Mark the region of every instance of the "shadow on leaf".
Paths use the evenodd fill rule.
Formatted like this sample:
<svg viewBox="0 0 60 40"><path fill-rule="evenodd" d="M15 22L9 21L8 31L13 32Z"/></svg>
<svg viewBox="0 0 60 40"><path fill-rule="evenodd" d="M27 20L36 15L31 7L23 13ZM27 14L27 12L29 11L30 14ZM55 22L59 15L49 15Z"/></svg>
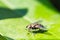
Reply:
<svg viewBox="0 0 60 40"><path fill-rule="evenodd" d="M0 20L3 19L14 18L19 18L25 16L28 11L28 9L24 8L26 9L16 9L12 10L8 8L0 8Z"/></svg>
<svg viewBox="0 0 60 40"><path fill-rule="evenodd" d="M0 33L0 40L14 40L14 39L4 36L3 37Z"/></svg>
<svg viewBox="0 0 60 40"><path fill-rule="evenodd" d="M14 40L14 39L4 36L7 40Z"/></svg>
<svg viewBox="0 0 60 40"><path fill-rule="evenodd" d="M60 12L60 0L50 0L50 1L55 8Z"/></svg>
<svg viewBox="0 0 60 40"><path fill-rule="evenodd" d="M58 7L56 7L60 4L57 3L60 3L60 2L57 2L57 0L52 1L54 0L37 0L38 2L43 4L44 5L48 8L53 10L56 11L60 12L60 6ZM57 8L57 9L56 10L56 8Z"/></svg>

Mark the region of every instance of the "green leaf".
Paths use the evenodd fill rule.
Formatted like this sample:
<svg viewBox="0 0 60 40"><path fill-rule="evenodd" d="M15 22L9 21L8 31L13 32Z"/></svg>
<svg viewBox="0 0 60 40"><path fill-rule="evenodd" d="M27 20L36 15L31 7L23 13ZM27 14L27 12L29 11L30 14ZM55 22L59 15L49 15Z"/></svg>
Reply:
<svg viewBox="0 0 60 40"><path fill-rule="evenodd" d="M7 40L4 36L0 35L0 40Z"/></svg>
<svg viewBox="0 0 60 40"><path fill-rule="evenodd" d="M52 5L48 1L45 1L49 3L47 5L46 4L43 4L44 2L42 2L42 0L40 1L40 3L38 3L38 1L35 0L2 0L0 1L0 34L2 34L7 40L45 40L45 39L56 39L57 40L57 39L60 39L60 14L59 14L60 12L58 12L54 9L54 7L52 7ZM26 30L26 26L31 23L35 22L40 20L41 21L42 21L41 24L43 24L47 28L48 31L44 33L31 33L31 32L28 32L28 30ZM51 8L48 8L48 5L50 5L51 6ZM1 38L1 40L4 38L1 38L2 36L0 37ZM53 9L52 9L53 8ZM5 39L4 39L5 40Z"/></svg>

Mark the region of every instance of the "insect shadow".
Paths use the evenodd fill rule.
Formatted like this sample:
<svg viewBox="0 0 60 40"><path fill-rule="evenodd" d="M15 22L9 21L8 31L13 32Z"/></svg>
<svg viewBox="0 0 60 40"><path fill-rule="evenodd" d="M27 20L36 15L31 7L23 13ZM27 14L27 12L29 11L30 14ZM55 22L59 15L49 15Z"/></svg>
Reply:
<svg viewBox="0 0 60 40"><path fill-rule="evenodd" d="M49 30L40 30L38 31L33 31L34 34L38 33L42 34L51 35L53 35L47 31Z"/></svg>
<svg viewBox="0 0 60 40"><path fill-rule="evenodd" d="M8 8L4 8L0 7L0 20L3 19L15 18L19 18L25 16L27 14L28 10L27 8L23 9L13 9L13 10Z"/></svg>
<svg viewBox="0 0 60 40"><path fill-rule="evenodd" d="M54 11L59 12L60 12L60 1L58 0L37 0L38 3L41 3L48 8Z"/></svg>
<svg viewBox="0 0 60 40"><path fill-rule="evenodd" d="M14 40L14 39L4 36L3 37L0 33L0 40Z"/></svg>
<svg viewBox="0 0 60 40"><path fill-rule="evenodd" d="M36 31L31 31L34 33L44 33L48 31L49 30L40 30Z"/></svg>

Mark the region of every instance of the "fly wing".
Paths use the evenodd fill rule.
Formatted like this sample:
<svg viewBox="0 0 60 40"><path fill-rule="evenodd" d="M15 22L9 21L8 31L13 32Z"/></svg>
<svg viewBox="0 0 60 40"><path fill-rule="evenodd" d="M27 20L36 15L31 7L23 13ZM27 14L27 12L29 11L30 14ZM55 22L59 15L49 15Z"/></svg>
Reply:
<svg viewBox="0 0 60 40"><path fill-rule="evenodd" d="M38 23L42 23L42 20L38 20L38 21L33 22L37 24Z"/></svg>
<svg viewBox="0 0 60 40"><path fill-rule="evenodd" d="M40 24L39 29L46 30L47 30L46 27Z"/></svg>
<svg viewBox="0 0 60 40"><path fill-rule="evenodd" d="M48 30L44 27L45 28L41 27L40 27L41 30Z"/></svg>

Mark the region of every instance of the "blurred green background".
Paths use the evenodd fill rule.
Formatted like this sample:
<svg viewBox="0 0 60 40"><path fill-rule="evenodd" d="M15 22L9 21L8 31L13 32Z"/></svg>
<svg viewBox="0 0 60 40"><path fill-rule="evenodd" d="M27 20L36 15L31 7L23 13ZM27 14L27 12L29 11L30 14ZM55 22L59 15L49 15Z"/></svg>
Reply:
<svg viewBox="0 0 60 40"><path fill-rule="evenodd" d="M60 3L59 4L60 1L56 0L58 1L54 0L0 0L0 32L1 36L0 34L0 40L48 40L48 39L52 40L56 40L60 39L60 5L59 7ZM47 32L43 33L37 33L35 34L30 32L29 31L29 34L27 30L25 30L27 25L33 22L37 21L40 20L41 20L43 25L47 27L46 28L49 30Z"/></svg>

